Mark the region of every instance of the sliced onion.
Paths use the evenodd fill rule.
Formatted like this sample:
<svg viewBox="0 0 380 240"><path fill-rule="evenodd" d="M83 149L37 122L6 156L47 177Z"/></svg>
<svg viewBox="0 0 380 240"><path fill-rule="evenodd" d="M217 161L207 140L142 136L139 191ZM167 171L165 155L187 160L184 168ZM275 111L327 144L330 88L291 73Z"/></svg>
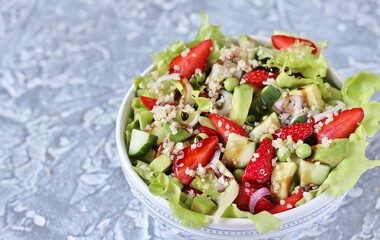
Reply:
<svg viewBox="0 0 380 240"><path fill-rule="evenodd" d="M157 81L158 83L161 82L168 80L180 80L180 74L176 73L171 73L173 74L166 74L157 79L156 83Z"/></svg>
<svg viewBox="0 0 380 240"><path fill-rule="evenodd" d="M189 127L194 127L198 122L200 117L200 113L198 112L197 111L193 119L189 124Z"/></svg>
<svg viewBox="0 0 380 240"><path fill-rule="evenodd" d="M192 95L193 89L190 83L187 78L182 78L180 82L183 88L184 103L185 105L187 104L191 105L193 98L192 100Z"/></svg>
<svg viewBox="0 0 380 240"><path fill-rule="evenodd" d="M209 165L211 169L215 172L216 176L219 177L221 176L221 174L217 168L216 164L219 159L221 154L221 150L219 149L218 148L215 152Z"/></svg>
<svg viewBox="0 0 380 240"><path fill-rule="evenodd" d="M218 192L220 193L224 191L225 189L224 185L223 184L218 182Z"/></svg>
<svg viewBox="0 0 380 240"><path fill-rule="evenodd" d="M286 121L290 115L291 114L286 113L282 113L281 115L280 113L279 119L280 117L281 126L282 126L286 125Z"/></svg>
<svg viewBox="0 0 380 240"><path fill-rule="evenodd" d="M228 92L226 90L222 90L221 92L224 99L224 101L222 109L220 110L220 114L224 116L228 114L229 113L232 101L232 95Z"/></svg>
<svg viewBox="0 0 380 240"><path fill-rule="evenodd" d="M346 105L343 102L339 101L337 101L337 104L333 107L326 111L322 113L317 114L313 116L315 122L318 122L322 120L328 116L326 115L332 114L338 111L344 107Z"/></svg>
<svg viewBox="0 0 380 240"><path fill-rule="evenodd" d="M274 108L278 111L282 113L290 113L294 111L296 109L302 109L302 96L298 95L289 95L276 101L274 105ZM285 107L284 104L288 102L289 102L293 105Z"/></svg>
<svg viewBox="0 0 380 240"><path fill-rule="evenodd" d="M257 203L261 198L267 196L267 195L271 195L271 193L269 189L265 187L262 187L253 193L250 199L249 204L249 209L251 213L254 213L254 210Z"/></svg>

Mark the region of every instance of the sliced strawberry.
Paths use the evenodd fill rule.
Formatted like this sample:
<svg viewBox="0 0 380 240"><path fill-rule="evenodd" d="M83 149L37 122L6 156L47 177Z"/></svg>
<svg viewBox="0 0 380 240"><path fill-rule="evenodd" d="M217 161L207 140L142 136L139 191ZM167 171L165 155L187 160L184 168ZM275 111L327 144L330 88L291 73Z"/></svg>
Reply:
<svg viewBox="0 0 380 240"><path fill-rule="evenodd" d="M240 186L238 195L234 201L234 202L240 210L245 211L249 211L249 202L252 195L255 191L255 189L251 187L247 187L242 185L243 186Z"/></svg>
<svg viewBox="0 0 380 240"><path fill-rule="evenodd" d="M155 105L156 105L157 99L145 96L140 96L140 99L143 105L145 106L150 110L152 110Z"/></svg>
<svg viewBox="0 0 380 240"><path fill-rule="evenodd" d="M246 82L251 84L256 87L263 87L265 86L263 82L267 81L267 79L271 78L276 79L278 75L278 72L272 72L265 69L255 69L245 75L244 76L243 78Z"/></svg>
<svg viewBox="0 0 380 240"><path fill-rule="evenodd" d="M272 164L272 160L274 156L275 152L274 148L273 148L271 139L265 138L260 144L252 158L249 162L243 174L242 181L243 186L247 183L264 183L268 181L271 177L273 167Z"/></svg>
<svg viewBox="0 0 380 240"><path fill-rule="evenodd" d="M186 78L190 78L197 68L204 72L206 66L208 57L210 55L212 46L213 46L212 40L208 39L191 48L187 55L183 57L182 54L175 57L171 62L169 68L169 73L179 73L182 77Z"/></svg>
<svg viewBox="0 0 380 240"><path fill-rule="evenodd" d="M332 121L325 125L327 119L323 122L324 124L316 135L318 143L322 143L322 139L326 137L328 139L344 138L348 138L350 134L354 132L358 126L358 124L363 120L364 116L364 112L362 108L352 108L354 109L345 110L339 113L338 116L334 116L334 118Z"/></svg>
<svg viewBox="0 0 380 240"><path fill-rule="evenodd" d="M208 117L213 124L226 142L228 141L229 134L232 133L247 137L248 136L244 129L234 122L217 114L209 114Z"/></svg>
<svg viewBox="0 0 380 240"><path fill-rule="evenodd" d="M299 123L287 126L286 126L275 131L274 136L276 139L279 138L283 140L286 140L289 135L295 143L299 140L303 141L313 134L313 128L314 124L311 122L309 123Z"/></svg>
<svg viewBox="0 0 380 240"><path fill-rule="evenodd" d="M257 201L257 202L254 209L254 213L258 213L264 211L269 211L274 206L272 202L266 198L264 197Z"/></svg>
<svg viewBox="0 0 380 240"><path fill-rule="evenodd" d="M291 209L294 208L296 203L303 198L303 189L299 189L298 193L294 193L284 200L284 204L279 203L269 210L270 213L274 214L286 211Z"/></svg>
<svg viewBox="0 0 380 240"><path fill-rule="evenodd" d="M185 148L176 155L174 157L173 164L173 168L174 174L184 185L188 185L195 177L190 175L187 171L191 170L195 171L200 163L203 167L209 163L214 155L215 149L218 143L218 137L213 136L200 141L196 144L197 146L194 150L189 146Z"/></svg>
<svg viewBox="0 0 380 240"><path fill-rule="evenodd" d="M249 206L250 199L251 197L257 189L250 187L244 186L240 186L238 195L235 200L234 202L240 210L245 211L250 211ZM258 200L256 204L254 209L254 213L258 213L262 211L266 211L273 207L273 205L271 201L264 197L262 197L262 198Z"/></svg>
<svg viewBox="0 0 380 240"><path fill-rule="evenodd" d="M281 50L285 50L292 46L297 40L302 43L313 48L312 53L313 54L317 54L318 50L316 46L312 41L305 39L282 35L273 35L271 38L273 46L277 49Z"/></svg>
<svg viewBox="0 0 380 240"><path fill-rule="evenodd" d="M219 133L216 131L210 128L209 128L201 125L197 127L197 129L199 132L200 133L204 133L208 135L209 136L219 136Z"/></svg>

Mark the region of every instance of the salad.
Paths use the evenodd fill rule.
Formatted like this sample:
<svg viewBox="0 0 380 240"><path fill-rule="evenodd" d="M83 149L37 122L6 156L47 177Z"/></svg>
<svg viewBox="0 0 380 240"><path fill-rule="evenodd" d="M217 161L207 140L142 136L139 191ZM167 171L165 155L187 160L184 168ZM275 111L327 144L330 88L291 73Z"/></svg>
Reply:
<svg viewBox="0 0 380 240"><path fill-rule="evenodd" d="M304 204L326 191L333 197L341 196L353 187L359 178L366 170L380 165L380 161L367 159L364 152L367 145L366 136L372 137L379 128L380 113L380 103L369 101L374 92L380 90L380 78L374 74L362 72L346 80L340 91L327 77L328 64L322 53L327 44L276 31L271 37L271 45L267 46L246 35L234 39L223 35L218 27L209 23L207 15L201 14L202 20L200 29L194 41L187 43L180 41L172 43L168 49L153 55L153 67L147 75L134 78L136 95L132 103L132 114L126 126L126 148L135 170L147 184L151 193L167 198L172 213L185 225L198 229L220 218L250 218L261 233L280 227L280 221L275 214L290 210Z"/></svg>

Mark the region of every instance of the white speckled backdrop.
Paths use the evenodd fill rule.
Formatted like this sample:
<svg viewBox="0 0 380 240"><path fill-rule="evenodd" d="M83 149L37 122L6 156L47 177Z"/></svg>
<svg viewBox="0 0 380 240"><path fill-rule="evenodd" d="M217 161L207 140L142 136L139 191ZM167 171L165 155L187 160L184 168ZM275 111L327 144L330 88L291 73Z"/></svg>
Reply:
<svg viewBox="0 0 380 240"><path fill-rule="evenodd" d="M137 0L64 0L0 0L0 239L176 239L173 235L153 220L134 198L120 168L115 143L115 122L118 106L131 83L131 78L138 74L150 64L149 54L163 48L171 41L179 39L190 40L195 36L199 22L198 12L205 11L210 15L210 22L223 25L222 29L226 34L235 35L244 33L268 36L273 29L289 31L320 40L327 40L330 45L325 53L331 65L337 69L346 78L358 71L373 71L380 75L380 4L379 0L357 1L325 1L237 0L233 1ZM305 239L380 239L380 169L375 169L365 174L347 198L337 214L324 225ZM379 159L380 133L372 141L367 153L370 157Z"/></svg>

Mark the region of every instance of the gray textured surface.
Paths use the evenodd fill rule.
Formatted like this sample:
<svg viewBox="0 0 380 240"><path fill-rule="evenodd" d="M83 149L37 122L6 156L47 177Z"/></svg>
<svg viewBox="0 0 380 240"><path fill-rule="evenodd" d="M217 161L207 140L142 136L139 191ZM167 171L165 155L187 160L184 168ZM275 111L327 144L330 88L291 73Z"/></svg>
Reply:
<svg viewBox="0 0 380 240"><path fill-rule="evenodd" d="M199 23L198 11L209 12L211 22L223 25L222 29L226 34L233 35L245 33L267 36L275 29L289 31L331 43L326 55L331 65L346 77L358 71L373 71L380 75L380 2L376 0L368 1L290 1L258 0L212 1L156 0L152 1L82 0L0 0L0 239L175 239L173 235L149 217L132 195L121 171L116 150L114 129L117 110L123 96L131 84L131 78L138 74L150 64L149 54L163 48L170 41L180 39L189 40L194 37ZM380 169L375 169L365 174L339 211L331 220L306 239L380 239ZM380 135L371 140L368 152L369 157L380 159L379 151Z"/></svg>

